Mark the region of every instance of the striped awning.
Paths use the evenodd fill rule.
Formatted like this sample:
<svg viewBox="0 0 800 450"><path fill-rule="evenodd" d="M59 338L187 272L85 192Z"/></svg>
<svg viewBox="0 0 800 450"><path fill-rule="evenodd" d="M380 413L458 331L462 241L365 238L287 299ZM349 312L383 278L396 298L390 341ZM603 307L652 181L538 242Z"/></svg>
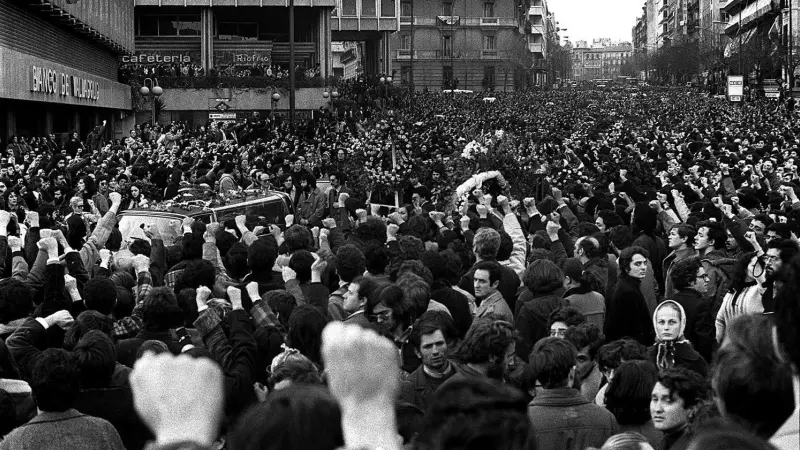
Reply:
<svg viewBox="0 0 800 450"><path fill-rule="evenodd" d="M726 34L730 35L735 32L741 26L742 30L750 24L762 17L765 14L773 9L773 0L758 0L752 3L751 3L737 13L730 16L728 23L725 29Z"/></svg>

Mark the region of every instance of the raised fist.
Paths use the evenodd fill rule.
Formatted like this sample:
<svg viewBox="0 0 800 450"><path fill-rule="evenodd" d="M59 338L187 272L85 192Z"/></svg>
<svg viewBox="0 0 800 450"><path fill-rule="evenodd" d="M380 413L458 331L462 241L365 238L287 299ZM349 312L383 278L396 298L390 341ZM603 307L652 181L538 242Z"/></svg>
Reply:
<svg viewBox="0 0 800 450"><path fill-rule="evenodd" d="M322 220L323 227L330 229L337 227L336 226L336 222L334 218L326 218Z"/></svg>
<svg viewBox="0 0 800 450"><path fill-rule="evenodd" d="M113 207L115 205L117 206L121 205L122 201L122 197L120 193L116 192L111 192L109 195L109 199L111 202Z"/></svg>

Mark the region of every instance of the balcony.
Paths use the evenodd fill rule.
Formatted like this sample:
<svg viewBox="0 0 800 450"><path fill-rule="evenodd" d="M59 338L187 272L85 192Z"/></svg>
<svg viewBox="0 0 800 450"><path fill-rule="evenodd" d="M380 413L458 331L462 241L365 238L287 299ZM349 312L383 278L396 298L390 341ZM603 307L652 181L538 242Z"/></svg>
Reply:
<svg viewBox="0 0 800 450"><path fill-rule="evenodd" d="M500 21L498 17L481 17L480 20L480 25L483 26L498 26Z"/></svg>
<svg viewBox="0 0 800 450"><path fill-rule="evenodd" d="M502 51L496 50L462 51L453 51L451 56L450 52L444 52L441 50L414 50L414 61L437 60L477 60L481 59L486 60L494 60L512 57L509 52ZM396 52L396 60L411 60L411 53L410 49L398 49Z"/></svg>
<svg viewBox="0 0 800 450"><path fill-rule="evenodd" d="M545 34L545 30L543 25L539 24L540 25L531 25L531 33L534 34L543 35Z"/></svg>
<svg viewBox="0 0 800 450"><path fill-rule="evenodd" d="M544 16L544 10L543 6L531 6L529 9L528 15L531 16Z"/></svg>
<svg viewBox="0 0 800 450"><path fill-rule="evenodd" d="M482 60L483 59L498 59L501 53L497 50L481 50L480 55Z"/></svg>
<svg viewBox="0 0 800 450"><path fill-rule="evenodd" d="M530 45L529 43L529 48L530 52L535 53L544 53L544 44L540 43L531 43Z"/></svg>
<svg viewBox="0 0 800 450"><path fill-rule="evenodd" d="M414 26L437 26L437 18L433 17L409 16L400 16L400 22L401 26L411 26L413 21Z"/></svg>

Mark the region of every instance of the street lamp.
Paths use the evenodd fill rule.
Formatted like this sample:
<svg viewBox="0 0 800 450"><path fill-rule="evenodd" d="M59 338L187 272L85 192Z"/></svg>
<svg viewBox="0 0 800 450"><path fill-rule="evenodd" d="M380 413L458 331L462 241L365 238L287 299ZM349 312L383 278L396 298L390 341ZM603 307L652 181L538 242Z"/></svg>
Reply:
<svg viewBox="0 0 800 450"><path fill-rule="evenodd" d="M273 92L271 96L271 114L273 123L275 123L275 117L274 113L276 105L282 96L277 92Z"/></svg>
<svg viewBox="0 0 800 450"><path fill-rule="evenodd" d="M384 103L388 103L388 87L392 82L392 78L393 77L389 76L384 77L382 76L379 81L383 85L384 89Z"/></svg>
<svg viewBox="0 0 800 450"><path fill-rule="evenodd" d="M151 97L152 101L152 105L151 126L154 126L156 123L156 108L155 99L159 97L163 94L163 90L158 84L157 78L145 78L143 81L143 85L138 92L144 97ZM148 80L151 86L148 89Z"/></svg>

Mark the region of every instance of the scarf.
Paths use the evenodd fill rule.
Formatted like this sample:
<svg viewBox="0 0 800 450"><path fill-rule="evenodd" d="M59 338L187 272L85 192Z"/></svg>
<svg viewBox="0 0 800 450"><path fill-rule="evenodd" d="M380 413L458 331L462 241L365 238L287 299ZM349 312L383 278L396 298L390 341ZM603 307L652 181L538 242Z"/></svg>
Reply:
<svg viewBox="0 0 800 450"><path fill-rule="evenodd" d="M677 344L690 342L684 338L684 331L686 324L686 315L682 306L678 303L672 300L666 300L659 305L654 312L653 317L653 323L656 333L656 343L657 349L656 364L659 369L668 369L674 367L675 361L675 356ZM657 316L659 311L667 305L669 305L677 308L680 316L680 329L677 337L669 340L664 340L659 337L657 322Z"/></svg>

